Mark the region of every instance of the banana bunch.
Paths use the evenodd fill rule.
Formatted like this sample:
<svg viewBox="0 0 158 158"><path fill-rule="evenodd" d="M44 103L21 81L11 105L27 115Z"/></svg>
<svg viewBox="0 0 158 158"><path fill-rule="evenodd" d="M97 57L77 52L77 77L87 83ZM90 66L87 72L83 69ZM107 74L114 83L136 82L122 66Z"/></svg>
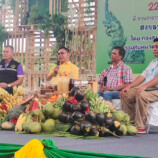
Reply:
<svg viewBox="0 0 158 158"><path fill-rule="evenodd" d="M102 99L103 103L104 101L106 105L107 103L108 108L113 111L115 111L116 110L113 104L112 103L112 102L104 100L104 98L103 97L99 97L101 101Z"/></svg>
<svg viewBox="0 0 158 158"><path fill-rule="evenodd" d="M22 124L25 122L26 118L25 114L23 112L19 117L17 121L17 123L15 127L15 131L22 131Z"/></svg>
<svg viewBox="0 0 158 158"><path fill-rule="evenodd" d="M10 94L8 94L4 96L3 101L6 105L7 106L7 110L11 110L14 105L15 107L16 103L16 98Z"/></svg>
<svg viewBox="0 0 158 158"><path fill-rule="evenodd" d="M6 94L5 96L4 94L3 101L6 105L7 106L7 110L11 110L14 106L19 104L23 99L23 97L21 96L15 96L10 94Z"/></svg>
<svg viewBox="0 0 158 158"><path fill-rule="evenodd" d="M91 99L89 102L91 106L90 107L90 111L93 111L95 113L101 113L110 112L110 110L107 104L105 104L107 103L98 98L94 98L96 99Z"/></svg>
<svg viewBox="0 0 158 158"><path fill-rule="evenodd" d="M22 102L23 98L22 96L16 96L18 97L14 96L15 100L15 105L18 105Z"/></svg>
<svg viewBox="0 0 158 158"><path fill-rule="evenodd" d="M0 89L0 99L3 100L4 96L9 94L5 89L1 88Z"/></svg>
<svg viewBox="0 0 158 158"><path fill-rule="evenodd" d="M16 96L21 96L25 94L26 90L26 88L20 86L16 87L17 86L13 87L13 94Z"/></svg>
<svg viewBox="0 0 158 158"><path fill-rule="evenodd" d="M0 115L4 115L8 113L7 112L6 110L2 110L0 107Z"/></svg>
<svg viewBox="0 0 158 158"><path fill-rule="evenodd" d="M86 99L89 101L93 99L95 100L95 99L99 97L97 93L94 92L90 89L88 89L85 91Z"/></svg>

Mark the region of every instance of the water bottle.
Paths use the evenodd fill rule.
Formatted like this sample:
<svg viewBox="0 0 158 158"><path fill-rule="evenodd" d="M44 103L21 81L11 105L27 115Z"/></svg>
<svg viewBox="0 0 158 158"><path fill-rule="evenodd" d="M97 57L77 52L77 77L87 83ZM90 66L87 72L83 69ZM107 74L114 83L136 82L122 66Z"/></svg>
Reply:
<svg viewBox="0 0 158 158"><path fill-rule="evenodd" d="M60 73L57 85L58 93L58 95L62 95L63 91L63 82L62 75Z"/></svg>
<svg viewBox="0 0 158 158"><path fill-rule="evenodd" d="M69 87L69 91L71 91L71 90L74 86L74 82L73 75L71 73L70 76Z"/></svg>
<svg viewBox="0 0 158 158"><path fill-rule="evenodd" d="M69 90L69 82L68 75L66 73L63 81L63 93L66 93L67 94Z"/></svg>

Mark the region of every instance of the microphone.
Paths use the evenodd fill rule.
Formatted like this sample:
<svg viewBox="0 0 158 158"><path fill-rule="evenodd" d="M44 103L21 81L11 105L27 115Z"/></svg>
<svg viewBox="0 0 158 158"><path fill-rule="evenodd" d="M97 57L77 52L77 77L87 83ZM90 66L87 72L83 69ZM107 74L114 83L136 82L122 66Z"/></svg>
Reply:
<svg viewBox="0 0 158 158"><path fill-rule="evenodd" d="M107 77L105 75L104 80L104 86L106 86L107 81Z"/></svg>
<svg viewBox="0 0 158 158"><path fill-rule="evenodd" d="M60 61L57 61L57 68L60 64ZM54 74L55 77L57 75L57 71L55 71Z"/></svg>
<svg viewBox="0 0 158 158"><path fill-rule="evenodd" d="M60 64L60 61L57 61L57 66L61 65Z"/></svg>

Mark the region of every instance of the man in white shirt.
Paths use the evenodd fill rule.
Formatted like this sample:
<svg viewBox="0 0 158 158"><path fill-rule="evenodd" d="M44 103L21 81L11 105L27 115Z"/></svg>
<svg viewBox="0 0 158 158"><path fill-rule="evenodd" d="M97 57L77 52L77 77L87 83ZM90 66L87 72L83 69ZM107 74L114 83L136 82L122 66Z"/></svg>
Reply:
<svg viewBox="0 0 158 158"><path fill-rule="evenodd" d="M149 106L149 102L151 102L158 101L158 38L157 38L152 42L154 42L153 49L153 53L156 58L157 59L152 60L149 65L143 72L143 73L136 78L133 82L124 89L122 90L120 94L122 105L123 110L130 115L132 121L135 123L138 133L146 133L146 123ZM133 88L135 89L130 89Z"/></svg>

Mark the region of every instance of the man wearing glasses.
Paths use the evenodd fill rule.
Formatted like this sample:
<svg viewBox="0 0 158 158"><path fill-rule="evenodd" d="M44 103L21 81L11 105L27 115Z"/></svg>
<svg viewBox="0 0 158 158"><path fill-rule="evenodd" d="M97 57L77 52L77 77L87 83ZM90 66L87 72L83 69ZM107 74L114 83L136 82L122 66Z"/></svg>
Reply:
<svg viewBox="0 0 158 158"><path fill-rule="evenodd" d="M57 83L60 75L64 76L66 75L69 77L67 78L73 77L73 79L78 79L79 77L79 68L75 65L73 64L69 61L70 53L69 49L65 47L61 47L58 51L58 55L59 65L58 64L52 67L52 68L49 73L47 77L47 80L53 82L53 83Z"/></svg>
<svg viewBox="0 0 158 158"><path fill-rule="evenodd" d="M23 70L22 65L13 59L14 52L14 48L13 47L8 45L9 46L5 46L2 55L3 53L3 59L4 60L0 61L0 87L5 89L7 91L12 94L13 92L13 87L16 86L21 85L23 82L24 73Z"/></svg>
<svg viewBox="0 0 158 158"><path fill-rule="evenodd" d="M121 94L121 99L123 110L130 115L132 121L135 123L138 133L145 133L147 132L146 127L146 123L149 106L149 102L153 102L158 101L158 38L157 38L152 42L154 42L153 49L153 55L157 58L153 60L152 60L148 66L143 72L143 73L136 78L133 82L124 89L121 91L120 96Z"/></svg>

